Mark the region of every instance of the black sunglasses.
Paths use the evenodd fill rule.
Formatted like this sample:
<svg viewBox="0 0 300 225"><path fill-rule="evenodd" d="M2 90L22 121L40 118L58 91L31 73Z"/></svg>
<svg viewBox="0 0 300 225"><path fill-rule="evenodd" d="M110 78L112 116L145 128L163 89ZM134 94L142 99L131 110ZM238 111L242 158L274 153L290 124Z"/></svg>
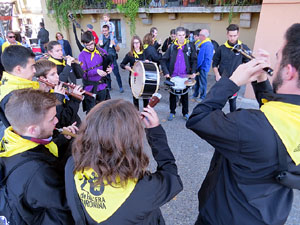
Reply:
<svg viewBox="0 0 300 225"><path fill-rule="evenodd" d="M8 36L8 38L15 38L15 36Z"/></svg>

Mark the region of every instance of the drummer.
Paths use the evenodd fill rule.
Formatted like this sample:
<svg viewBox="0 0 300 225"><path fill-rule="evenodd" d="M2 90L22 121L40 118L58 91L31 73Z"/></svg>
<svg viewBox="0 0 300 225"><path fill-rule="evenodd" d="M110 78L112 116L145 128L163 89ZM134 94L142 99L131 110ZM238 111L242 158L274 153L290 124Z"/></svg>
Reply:
<svg viewBox="0 0 300 225"><path fill-rule="evenodd" d="M197 57L195 49L193 45L187 42L185 38L186 33L185 28L179 26L176 30L176 39L168 49L162 58L161 63L162 68L164 76L168 79L175 77L185 78L188 77L195 78L196 74L197 61ZM171 121L175 118L176 100L176 95L170 93L169 101L170 107L170 114L167 120ZM182 113L185 120L189 119L188 108L188 93L181 95L182 109Z"/></svg>
<svg viewBox="0 0 300 225"><path fill-rule="evenodd" d="M121 61L120 67L129 71L129 86L131 86L131 81L130 83L131 78L131 74L132 68L135 62L141 60L145 60L145 56L143 46L140 37L135 35L135 36L132 37L131 44L131 49L126 55L122 62ZM133 103L138 110L139 110L139 100L133 96ZM143 107L145 107L148 105L149 99L143 99ZM127 65L129 62L129 66Z"/></svg>

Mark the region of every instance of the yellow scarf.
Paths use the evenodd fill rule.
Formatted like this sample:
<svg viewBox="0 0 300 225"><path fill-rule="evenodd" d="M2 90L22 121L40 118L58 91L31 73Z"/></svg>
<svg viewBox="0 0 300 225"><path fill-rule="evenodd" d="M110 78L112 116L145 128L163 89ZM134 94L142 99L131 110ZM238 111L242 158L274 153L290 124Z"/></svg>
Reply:
<svg viewBox="0 0 300 225"><path fill-rule="evenodd" d="M197 41L196 39L195 46L199 47L198 44L198 43L202 41L198 39Z"/></svg>
<svg viewBox="0 0 300 225"><path fill-rule="evenodd" d="M35 81L28 80L23 78L12 75L6 72L3 72L3 75L1 80L0 93L0 101L8 94L12 91L15 90L28 88L39 89L39 83Z"/></svg>
<svg viewBox="0 0 300 225"><path fill-rule="evenodd" d="M57 65L61 65L66 66L66 63L64 59L61 63L59 60L58 60L51 57L49 57L48 60L56 64Z"/></svg>
<svg viewBox="0 0 300 225"><path fill-rule="evenodd" d="M79 197L83 206L86 210L90 217L98 223L100 223L106 220L114 214L122 205L130 195L134 189L137 182L137 180L132 179L128 180L127 185L122 187L118 181L117 184L109 185L104 181L104 185L98 185L94 186L94 184L97 180L98 177L96 173L93 169L89 168L79 172L79 171L75 172L74 178L77 191Z"/></svg>
<svg viewBox="0 0 300 225"><path fill-rule="evenodd" d="M199 47L200 49L201 45L207 42L211 42L211 39L210 38L206 38L206 39L202 41L199 45Z"/></svg>
<svg viewBox="0 0 300 225"><path fill-rule="evenodd" d="M148 44L144 44L143 46L144 50L148 48L149 45Z"/></svg>
<svg viewBox="0 0 300 225"><path fill-rule="evenodd" d="M139 58L139 55L143 54L143 51L137 52L134 50L133 52L134 58Z"/></svg>
<svg viewBox="0 0 300 225"><path fill-rule="evenodd" d="M230 46L227 40L224 44L226 47L232 49L233 47L234 46ZM239 39L237 44L241 45L242 43Z"/></svg>
<svg viewBox="0 0 300 225"><path fill-rule="evenodd" d="M98 51L96 47L93 52L90 51L85 48L82 50L91 54L91 56L90 60L92 61L94 57L95 53L98 53L96 54L101 55L99 51Z"/></svg>
<svg viewBox="0 0 300 225"><path fill-rule="evenodd" d="M10 125L4 132L4 136L1 141L0 157L10 157L20 153L22 153L33 148L34 148L39 145L39 144L23 138L15 133ZM58 157L58 149L56 144L53 141L46 145L45 146L54 156Z"/></svg>
<svg viewBox="0 0 300 225"><path fill-rule="evenodd" d="M263 99L264 106L263 104L260 109L263 112L274 129L279 136L287 150L288 153L297 166L300 164L300 146L299 142L300 128L300 106L282 102L273 101L269 101L269 102L265 99Z"/></svg>
<svg viewBox="0 0 300 225"><path fill-rule="evenodd" d="M179 44L178 41L178 40L177 38L174 42L174 45L178 46L177 47L177 49L182 49L182 48L187 42L187 40L185 39L183 44Z"/></svg>

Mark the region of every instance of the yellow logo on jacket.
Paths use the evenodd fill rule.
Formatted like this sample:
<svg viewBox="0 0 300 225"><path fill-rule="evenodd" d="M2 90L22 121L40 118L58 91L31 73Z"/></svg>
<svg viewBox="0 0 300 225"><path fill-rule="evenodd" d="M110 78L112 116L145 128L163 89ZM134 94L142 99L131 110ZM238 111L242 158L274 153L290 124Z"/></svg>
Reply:
<svg viewBox="0 0 300 225"><path fill-rule="evenodd" d="M111 185L103 184L105 185L95 185L98 177L95 171L91 169L86 169L82 172L77 171L74 176L75 183L77 192L82 204L89 215L92 219L98 223L102 222L106 220L114 214L118 209L126 200L130 195L134 189L136 184L136 180L128 180L127 185L123 187L119 183Z"/></svg>

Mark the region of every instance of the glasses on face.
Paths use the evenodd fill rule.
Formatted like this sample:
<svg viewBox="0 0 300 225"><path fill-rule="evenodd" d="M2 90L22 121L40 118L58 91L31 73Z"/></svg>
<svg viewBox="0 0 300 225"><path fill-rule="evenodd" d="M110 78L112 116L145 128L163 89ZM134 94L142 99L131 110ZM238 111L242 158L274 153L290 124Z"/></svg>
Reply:
<svg viewBox="0 0 300 225"><path fill-rule="evenodd" d="M133 42L133 44L140 44L140 42Z"/></svg>
<svg viewBox="0 0 300 225"><path fill-rule="evenodd" d="M15 36L8 36L8 38L15 38Z"/></svg>

